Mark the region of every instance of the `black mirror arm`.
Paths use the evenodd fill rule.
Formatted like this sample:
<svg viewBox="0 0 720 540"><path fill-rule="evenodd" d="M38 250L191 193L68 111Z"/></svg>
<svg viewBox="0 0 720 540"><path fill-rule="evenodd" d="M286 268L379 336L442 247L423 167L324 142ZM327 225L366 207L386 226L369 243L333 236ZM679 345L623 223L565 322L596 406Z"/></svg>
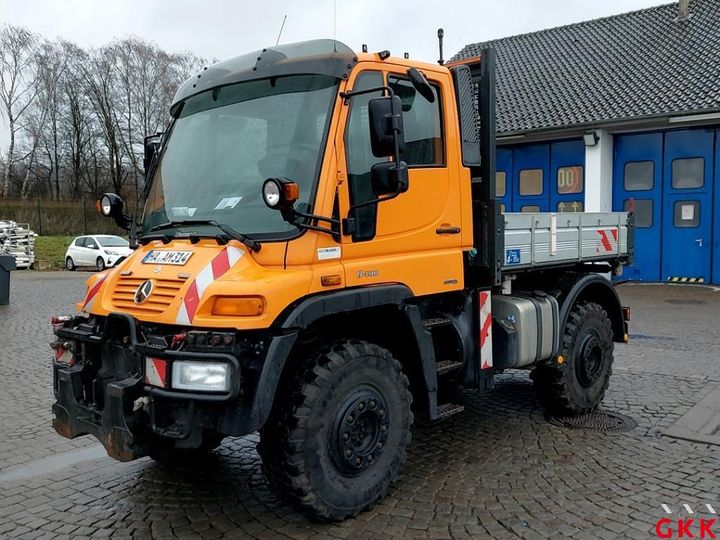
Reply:
<svg viewBox="0 0 720 540"><path fill-rule="evenodd" d="M349 98L357 96L376 92L381 91L387 92L390 97L392 97L395 95L393 89L389 86L383 85L370 88L363 90L351 90L346 92L342 92L338 95L345 100L345 103L348 103Z"/></svg>
<svg viewBox="0 0 720 540"><path fill-rule="evenodd" d="M322 221L330 223L330 224L340 226L340 220L306 213L299 212L293 207L291 207L281 211L281 214L284 220L291 224L301 228L325 233L330 235L337 239L338 233L331 229L301 222L300 219L304 219Z"/></svg>

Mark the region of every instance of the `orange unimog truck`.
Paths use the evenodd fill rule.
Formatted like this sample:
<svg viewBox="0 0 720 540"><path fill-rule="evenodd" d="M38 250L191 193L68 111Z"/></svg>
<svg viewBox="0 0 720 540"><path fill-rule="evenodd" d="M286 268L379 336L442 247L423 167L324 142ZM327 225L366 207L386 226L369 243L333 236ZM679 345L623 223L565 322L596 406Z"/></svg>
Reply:
<svg viewBox="0 0 720 540"><path fill-rule="evenodd" d="M415 414L435 420L463 410L452 401L456 388L490 389L494 375L506 369L528 369L546 406L564 414L587 412L599 404L608 385L615 342L627 342L627 315L607 274L620 271L632 254L631 214L501 213L495 197L494 51L464 63L439 65L392 57L389 52L357 53L337 41L321 40L271 47L210 66L186 82L176 93L167 132L146 142L147 181L143 210L135 217L126 216L122 199L113 193L102 197L100 210L126 228L136 251L115 267L88 278L86 296L77 306L81 314L54 318L54 428L64 437L96 436L111 456L124 462L148 455L162 461L209 452L225 438L259 431L264 474L275 492L315 518L335 521L355 515L383 498L405 461Z"/></svg>

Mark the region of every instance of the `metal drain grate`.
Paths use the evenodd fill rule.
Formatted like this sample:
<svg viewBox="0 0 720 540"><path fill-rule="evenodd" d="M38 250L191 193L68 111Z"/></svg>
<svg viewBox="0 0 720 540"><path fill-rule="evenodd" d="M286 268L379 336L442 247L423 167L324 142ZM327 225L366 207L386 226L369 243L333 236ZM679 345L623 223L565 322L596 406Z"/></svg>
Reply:
<svg viewBox="0 0 720 540"><path fill-rule="evenodd" d="M607 411L593 411L582 415L562 417L546 414L546 420L551 424L560 427L575 429L581 429L604 432L626 432L632 430L637 426L637 422L629 417L618 413Z"/></svg>

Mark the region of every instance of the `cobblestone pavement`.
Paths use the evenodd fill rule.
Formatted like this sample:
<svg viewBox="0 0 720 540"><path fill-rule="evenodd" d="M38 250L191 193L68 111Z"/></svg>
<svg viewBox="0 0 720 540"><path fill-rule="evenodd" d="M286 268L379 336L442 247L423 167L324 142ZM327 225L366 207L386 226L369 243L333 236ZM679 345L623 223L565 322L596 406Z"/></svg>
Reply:
<svg viewBox="0 0 720 540"><path fill-rule="evenodd" d="M666 515L660 504L667 504L675 513L684 502L695 508L697 519L707 503L720 507L719 447L666 438L660 433L718 385L720 293L710 288L626 285L619 288L625 303L633 306L633 340L629 346L617 346L615 370L603 408L633 417L639 426L628 433L609 433L561 428L548 424L525 371L504 374L490 393L461 395L466 411L443 422L416 426L409 458L399 481L381 505L353 520L330 525L311 522L274 498L261 475L255 435L227 440L207 462L190 468L164 469L147 458L123 465L103 456L95 441L87 437L69 441L56 435L50 427L51 383L48 319L55 312L69 312L83 292L85 274L16 272L12 276L12 306L0 308L0 364L3 376L0 399L0 537L41 538L111 537L116 538L372 538L376 537L445 538L541 538L561 536L642 538L654 536L655 522Z"/></svg>

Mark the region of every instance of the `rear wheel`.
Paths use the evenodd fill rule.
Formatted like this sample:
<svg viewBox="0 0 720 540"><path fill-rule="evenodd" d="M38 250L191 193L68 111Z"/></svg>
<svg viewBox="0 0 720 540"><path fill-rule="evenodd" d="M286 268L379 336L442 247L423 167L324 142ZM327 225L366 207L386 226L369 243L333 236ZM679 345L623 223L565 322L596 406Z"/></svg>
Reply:
<svg viewBox="0 0 720 540"><path fill-rule="evenodd" d="M97 271L103 271L106 267L106 265L104 260L102 257L98 257L96 261L96 267Z"/></svg>
<svg viewBox="0 0 720 540"><path fill-rule="evenodd" d="M67 257L65 265L67 270L69 271L73 271L76 269L76 265L71 257Z"/></svg>
<svg viewBox="0 0 720 540"><path fill-rule="evenodd" d="M314 355L284 382L285 392L280 394L270 418L261 431L259 451L263 461L263 470L271 487L276 494L316 519L332 521L354 516L376 504L386 493L391 483L397 478L410 442L413 417L407 377L403 374L400 363L385 349L371 343L359 341L344 341L335 344Z"/></svg>
<svg viewBox="0 0 720 540"><path fill-rule="evenodd" d="M590 302L583 302L574 306L569 315L563 337L561 354L565 361L561 364L554 362L537 366L532 374L539 397L552 412L563 414L581 414L594 409L602 400L609 383L613 359L613 337L611 323L607 314L600 305Z"/></svg>

